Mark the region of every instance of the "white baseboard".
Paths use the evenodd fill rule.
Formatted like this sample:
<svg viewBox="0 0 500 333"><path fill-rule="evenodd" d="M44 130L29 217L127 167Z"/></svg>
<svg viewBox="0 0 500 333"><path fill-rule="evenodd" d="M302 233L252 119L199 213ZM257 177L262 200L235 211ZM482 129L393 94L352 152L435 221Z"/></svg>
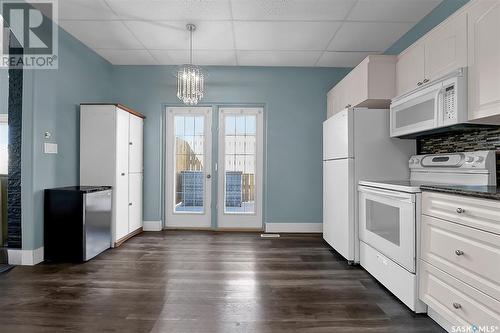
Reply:
<svg viewBox="0 0 500 333"><path fill-rule="evenodd" d="M162 221L143 221L143 231L161 231L163 230Z"/></svg>
<svg viewBox="0 0 500 333"><path fill-rule="evenodd" d="M271 233L322 233L323 227L322 223L265 223L265 231Z"/></svg>
<svg viewBox="0 0 500 333"><path fill-rule="evenodd" d="M45 248L41 247L34 250L8 249L8 254L9 264L14 265L24 265L31 266L35 265L44 261L44 249Z"/></svg>

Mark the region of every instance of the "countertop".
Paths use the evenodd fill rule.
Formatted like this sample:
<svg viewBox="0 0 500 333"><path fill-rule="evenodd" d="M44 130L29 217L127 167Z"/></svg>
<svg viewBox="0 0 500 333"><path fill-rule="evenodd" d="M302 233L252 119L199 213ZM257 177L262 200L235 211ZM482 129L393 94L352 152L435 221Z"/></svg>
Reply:
<svg viewBox="0 0 500 333"><path fill-rule="evenodd" d="M487 199L500 200L500 187L490 186L473 186L451 185L421 185L420 187L422 191L430 191L461 195L482 198Z"/></svg>

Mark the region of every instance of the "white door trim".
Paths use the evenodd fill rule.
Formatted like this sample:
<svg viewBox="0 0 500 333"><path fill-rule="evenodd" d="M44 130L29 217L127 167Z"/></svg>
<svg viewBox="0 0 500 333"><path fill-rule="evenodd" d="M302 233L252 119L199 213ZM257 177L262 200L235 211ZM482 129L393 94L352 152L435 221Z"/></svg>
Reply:
<svg viewBox="0 0 500 333"><path fill-rule="evenodd" d="M217 228L246 229L257 229L262 230L263 226L262 215L263 217L263 188L264 144L263 107L223 107L219 109L218 158L218 178L217 211ZM241 114L243 113L249 115L256 115L256 145L255 180L255 213L251 214L237 214L224 212L224 188L225 159L224 116L230 114Z"/></svg>
<svg viewBox="0 0 500 333"><path fill-rule="evenodd" d="M165 201L165 227L174 228L211 228L211 188L212 178L208 179L207 174L211 174L212 168L212 107L166 107L165 112L166 113L165 122L166 133L165 138L166 151L165 184L166 188ZM173 154L175 148L174 117L177 114L202 114L205 116L204 127L204 134L205 138L204 147L204 165L205 173L204 177L205 181L204 198L204 213L174 213L174 198L172 189L175 183L174 157Z"/></svg>

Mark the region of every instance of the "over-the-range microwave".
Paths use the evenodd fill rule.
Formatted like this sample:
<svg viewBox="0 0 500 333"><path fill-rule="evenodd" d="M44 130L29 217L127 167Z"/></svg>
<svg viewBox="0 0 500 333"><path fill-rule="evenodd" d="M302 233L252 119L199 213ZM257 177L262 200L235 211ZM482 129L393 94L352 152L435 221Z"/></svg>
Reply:
<svg viewBox="0 0 500 333"><path fill-rule="evenodd" d="M391 101L390 114L390 133L391 137L402 137L414 134L422 133L445 127L467 122L467 71L464 67L446 76L431 82L415 90L395 98Z"/></svg>

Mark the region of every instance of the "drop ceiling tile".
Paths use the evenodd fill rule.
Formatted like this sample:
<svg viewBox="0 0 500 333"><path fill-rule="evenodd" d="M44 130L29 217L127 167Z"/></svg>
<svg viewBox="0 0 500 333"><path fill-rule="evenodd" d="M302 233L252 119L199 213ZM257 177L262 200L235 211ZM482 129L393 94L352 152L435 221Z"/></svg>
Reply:
<svg viewBox="0 0 500 333"><path fill-rule="evenodd" d="M236 60L235 51L231 50L198 50L193 53L193 63L197 65L206 66L214 65L223 66L232 66L236 65ZM181 65L189 62L189 50L149 50L158 63L162 65Z"/></svg>
<svg viewBox="0 0 500 333"><path fill-rule="evenodd" d="M187 49L189 46L189 33L186 28L186 22L158 21L125 21L124 23L131 29L136 37L149 49L164 49L168 50L175 49ZM193 35L193 49L234 49L233 35L230 21L203 21L196 23L197 28Z"/></svg>
<svg viewBox="0 0 500 333"><path fill-rule="evenodd" d="M327 52L329 51L323 53L323 54L318 61L316 65L318 67L355 67L367 56L375 53L365 52Z"/></svg>
<svg viewBox="0 0 500 333"><path fill-rule="evenodd" d="M62 28L74 36L92 49L141 49L143 48L139 41L134 37L123 23L118 21L68 21L60 20L60 24Z"/></svg>
<svg viewBox="0 0 500 333"><path fill-rule="evenodd" d="M80 19L101 20L116 19L118 18L104 1L105 0L63 0L58 2L59 10L59 19Z"/></svg>
<svg viewBox="0 0 500 333"><path fill-rule="evenodd" d="M313 51L324 50L327 46L331 38L340 26L340 22L279 22L235 21L234 25L236 44L236 49L241 50L304 50Z"/></svg>
<svg viewBox="0 0 500 333"><path fill-rule="evenodd" d="M157 63L147 50L120 50L100 49L96 49L96 52L104 58L114 65L156 65Z"/></svg>
<svg viewBox="0 0 500 333"><path fill-rule="evenodd" d="M328 47L328 51L384 51L388 48L411 28L415 24L411 23L396 23L374 22L345 22L340 29Z"/></svg>
<svg viewBox="0 0 500 333"><path fill-rule="evenodd" d="M322 52L320 51L247 51L237 51L238 61L238 65L245 66L288 66L311 67L315 64Z"/></svg>
<svg viewBox="0 0 500 333"><path fill-rule="evenodd" d="M237 20L299 20L303 21L326 20L343 20L356 2L353 0L231 0L233 14L233 18Z"/></svg>
<svg viewBox="0 0 500 333"><path fill-rule="evenodd" d="M348 17L348 20L371 21L400 22L418 22L438 5L442 0L376 0L359 0Z"/></svg>
<svg viewBox="0 0 500 333"><path fill-rule="evenodd" d="M227 20L231 19L231 14L229 0L106 0L112 9L122 18L136 20Z"/></svg>

